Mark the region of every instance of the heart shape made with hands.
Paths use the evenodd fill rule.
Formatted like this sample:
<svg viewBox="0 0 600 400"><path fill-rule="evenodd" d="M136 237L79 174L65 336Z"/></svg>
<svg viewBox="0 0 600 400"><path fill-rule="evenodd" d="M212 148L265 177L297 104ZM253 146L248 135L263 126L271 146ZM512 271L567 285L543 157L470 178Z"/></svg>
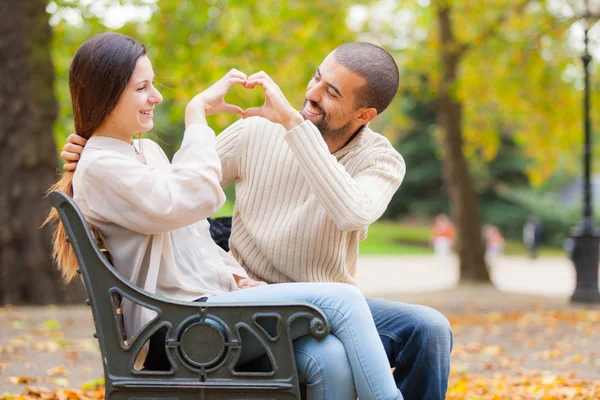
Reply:
<svg viewBox="0 0 600 400"><path fill-rule="evenodd" d="M225 96L225 102L229 104L237 106L244 110L254 107L261 107L265 102L266 97L262 88L257 85L253 87L247 87L243 84L233 84Z"/></svg>
<svg viewBox="0 0 600 400"><path fill-rule="evenodd" d="M234 71L229 74L236 74L229 77L226 74L227 82L227 91L222 99L225 104L225 108L236 113L241 113L244 118L252 116L258 116L266 118L272 122L281 124L289 130L301 122L298 112L287 100L278 85L264 72L259 72L248 77L241 78L238 71ZM241 86L245 89L252 89L258 86L262 89L264 97L263 104L243 109L235 103L230 103L225 99L235 86ZM258 100L259 96L254 97ZM237 97L242 98L239 94Z"/></svg>

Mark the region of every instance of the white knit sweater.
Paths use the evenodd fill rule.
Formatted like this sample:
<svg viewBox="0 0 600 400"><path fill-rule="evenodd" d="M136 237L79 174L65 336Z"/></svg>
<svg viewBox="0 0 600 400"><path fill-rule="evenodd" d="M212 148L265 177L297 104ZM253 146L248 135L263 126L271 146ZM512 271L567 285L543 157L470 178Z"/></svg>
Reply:
<svg viewBox="0 0 600 400"><path fill-rule="evenodd" d="M236 122L217 137L217 150L223 166L223 188L235 179L236 196L230 245L233 255L253 278L275 283L299 281L354 283L360 241L366 238L368 225L379 218L403 180L406 168L403 159L386 138L365 127L348 145L331 155L318 129L309 120L287 132L282 126L261 118L256 117Z"/></svg>

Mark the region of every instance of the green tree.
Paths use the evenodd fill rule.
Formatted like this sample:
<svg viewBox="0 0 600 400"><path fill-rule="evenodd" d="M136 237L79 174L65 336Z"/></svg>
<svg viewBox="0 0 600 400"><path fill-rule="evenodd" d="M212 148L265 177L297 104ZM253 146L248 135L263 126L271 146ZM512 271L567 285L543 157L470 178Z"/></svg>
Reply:
<svg viewBox="0 0 600 400"><path fill-rule="evenodd" d="M467 0L421 0L390 5L389 1L375 4L370 10L369 23L364 36L397 47L396 55L402 68L405 90L419 90L423 75L429 84L426 94L436 105L436 118L439 124L443 151L444 176L452 204L452 213L458 228L458 246L462 281L489 281L480 234L481 219L479 202L472 173L472 163L489 162L495 158L501 143L502 132L509 132L532 161L525 170L533 183L540 184L558 168L573 168L579 139L572 133L580 130L580 94L577 89L577 60L569 43L571 20L560 16L566 6L562 1L498 0L475 2ZM556 108L560 98L560 113Z"/></svg>
<svg viewBox="0 0 600 400"><path fill-rule="evenodd" d="M383 216L386 219L397 219L409 214L427 218L440 213L449 213L448 206L449 202L446 188L443 182L440 147L436 136L437 126L435 118L435 110L433 102L423 102L416 100L410 95L404 95L400 101L403 113L410 118L410 126L394 140L394 146L402 155L407 166L407 173L398 192L394 195Z"/></svg>
<svg viewBox="0 0 600 400"><path fill-rule="evenodd" d="M2 165L0 176L0 303L57 303L81 298L81 286L65 290L50 259L50 229L38 229L48 208L42 196L55 178L57 150L52 137L52 126L59 112L54 134L61 145L72 130L72 115L67 80L70 61L77 48L93 34L109 30L96 3L68 0L8 0L0 3L2 27L0 31L0 68L4 83L0 88L0 152ZM156 4L151 0L116 0L106 3L106 7L125 4L149 7L154 11L149 22L129 22L117 30L135 37L147 44L166 101L158 117L158 134L171 154L178 146L185 104L192 96L219 78L231 68L237 68L249 74L262 70L273 76L294 104L301 106L305 86L318 63L336 46L354 37L344 24L348 6L340 0L325 3L265 1L261 2L223 1L162 0ZM263 96L258 90L248 93L237 87L227 99L245 108L262 102ZM234 121L235 116L215 116L210 123L218 131ZM67 22L64 15L79 17L80 23ZM54 78L58 79L55 98ZM52 30L49 25L50 17L54 20Z"/></svg>
<svg viewBox="0 0 600 400"><path fill-rule="evenodd" d="M347 28L345 22L349 6L342 0L323 2L283 2L276 0L267 0L259 2L206 0L162 0L151 6L155 9L150 20L142 23L134 22L126 24L117 31L133 36L146 44L157 76L156 82L165 99L155 115L156 127L153 134L170 156L177 150L183 133L183 113L188 100L221 77L232 67L249 74L264 70L277 82L293 105L301 108L307 83L318 65L329 52L342 43L355 40L355 34ZM83 19L82 26L69 25L63 20L54 27L56 35L54 57L58 69L60 110L59 124L56 135L60 144L72 129L72 118L66 80L69 62L76 48L91 35L106 30L100 18L78 4L76 9ZM234 86L226 101L246 108L262 104L264 96L259 89L249 90ZM209 117L209 123L218 133L236 120L239 116L222 114ZM72 3L66 2L63 7L74 7ZM144 4L149 2L138 1L133 4Z"/></svg>
<svg viewBox="0 0 600 400"><path fill-rule="evenodd" d="M402 109L404 114L410 117L411 124L405 132L397 135L395 146L403 155L409 172L406 176L399 191L395 195L384 215L386 219L397 219L409 214L429 218L439 213L448 213L449 196L443 180L442 151L436 120L434 103L416 101L408 94L402 97ZM471 166L475 189L482 202L483 223L491 223L502 228L503 232L510 233L512 237L520 240L522 225L532 212L523 204L511 198L510 193L515 189L528 190L528 179L524 172L527 166L527 161L524 157L521 149L510 135L501 135L497 156L489 162L480 162L481 158L471 159Z"/></svg>

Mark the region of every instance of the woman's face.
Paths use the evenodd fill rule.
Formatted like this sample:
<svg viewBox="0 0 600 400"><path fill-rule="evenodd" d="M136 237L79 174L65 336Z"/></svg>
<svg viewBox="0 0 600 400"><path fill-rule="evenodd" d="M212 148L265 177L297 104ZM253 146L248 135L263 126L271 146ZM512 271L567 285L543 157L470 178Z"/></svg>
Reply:
<svg viewBox="0 0 600 400"><path fill-rule="evenodd" d="M153 86L154 74L152 66L148 57L144 55L138 59L135 69L131 78L116 106L107 119L105 125L116 134L128 140L135 134L149 131L153 126L153 111L156 105L162 102L162 97L158 90Z"/></svg>

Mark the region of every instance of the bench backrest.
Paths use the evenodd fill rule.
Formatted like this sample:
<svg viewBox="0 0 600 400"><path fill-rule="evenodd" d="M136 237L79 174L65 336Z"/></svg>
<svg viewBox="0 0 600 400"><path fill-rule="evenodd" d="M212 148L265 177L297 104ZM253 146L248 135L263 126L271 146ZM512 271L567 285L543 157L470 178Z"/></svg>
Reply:
<svg viewBox="0 0 600 400"><path fill-rule="evenodd" d="M59 191L49 193L50 204L57 209L77 258L92 310L104 368L107 399L196 399L200 398L223 399L300 399L300 395L292 344L292 323L296 332L305 331L320 340L329 333L329 325L322 311L309 303L245 304L228 304L179 302L159 297L140 289L121 276L101 252L82 213L72 199ZM152 335L162 328L168 329L165 344L171 367L170 371L146 371L136 366L136 359ZM129 342L124 342L120 298L126 298L156 313L156 317ZM244 352L243 337L254 336L263 347L272 367L271 371L263 372L241 371L237 367Z"/></svg>

